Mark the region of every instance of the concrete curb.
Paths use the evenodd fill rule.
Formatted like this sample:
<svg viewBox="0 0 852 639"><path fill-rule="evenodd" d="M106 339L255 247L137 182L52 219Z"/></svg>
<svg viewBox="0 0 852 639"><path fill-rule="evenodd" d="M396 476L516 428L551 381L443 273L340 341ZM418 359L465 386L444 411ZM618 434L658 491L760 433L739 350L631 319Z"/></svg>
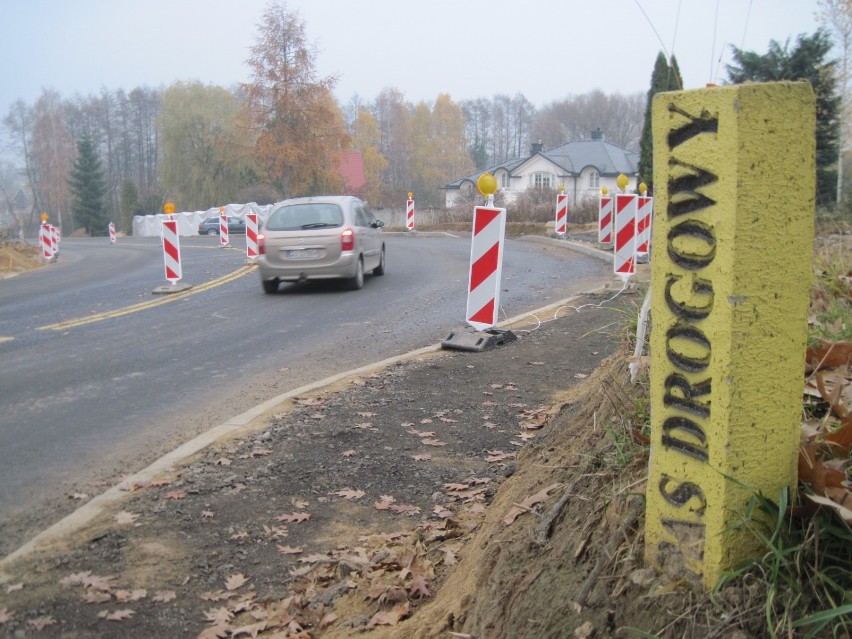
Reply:
<svg viewBox="0 0 852 639"><path fill-rule="evenodd" d="M609 263L613 263L613 253L604 251L587 244L564 239L560 239L536 236L520 236L517 240L550 245L575 251L601 260Z"/></svg>

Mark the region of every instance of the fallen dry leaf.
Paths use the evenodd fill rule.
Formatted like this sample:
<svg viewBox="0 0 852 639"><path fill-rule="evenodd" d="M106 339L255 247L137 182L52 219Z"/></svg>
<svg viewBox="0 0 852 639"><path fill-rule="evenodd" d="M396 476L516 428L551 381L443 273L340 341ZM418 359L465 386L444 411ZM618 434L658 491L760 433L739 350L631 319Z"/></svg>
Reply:
<svg viewBox="0 0 852 639"><path fill-rule="evenodd" d="M417 506L402 504L393 504L388 508L393 512L410 516L420 514L421 510Z"/></svg>
<svg viewBox="0 0 852 639"><path fill-rule="evenodd" d="M224 591L220 590L218 591L212 591L201 593L199 596L199 598L205 601L219 601L227 599L232 595Z"/></svg>
<svg viewBox="0 0 852 639"><path fill-rule="evenodd" d="M366 494L363 490L343 489L332 493L349 500L356 500L361 498Z"/></svg>
<svg viewBox="0 0 852 639"><path fill-rule="evenodd" d="M14 592L23 590L24 585L22 581L18 583L7 586L6 591L7 594Z"/></svg>
<svg viewBox="0 0 852 639"><path fill-rule="evenodd" d="M437 434L432 431L419 431L413 428L411 428L406 430L407 433L413 434L422 438L425 437L433 437Z"/></svg>
<svg viewBox="0 0 852 639"><path fill-rule="evenodd" d="M83 597L83 602L91 604L98 604L107 602L112 600L112 595L107 592L98 591L94 590L87 590Z"/></svg>
<svg viewBox="0 0 852 639"><path fill-rule="evenodd" d="M324 401L316 398L298 398L294 401L302 406L322 406L326 403Z"/></svg>
<svg viewBox="0 0 852 639"><path fill-rule="evenodd" d="M426 598L431 596L426 579L423 577L418 575L413 578L411 586L409 590L409 596L413 597Z"/></svg>
<svg viewBox="0 0 852 639"><path fill-rule="evenodd" d="M120 525L126 525L133 524L138 519L140 515L136 513L132 513L127 511L121 511L114 516L116 523Z"/></svg>
<svg viewBox="0 0 852 639"><path fill-rule="evenodd" d="M263 525L264 534L273 538L286 537L289 535L289 530L285 527L276 526L270 527L266 525Z"/></svg>
<svg viewBox="0 0 852 639"><path fill-rule="evenodd" d="M83 585L83 580L88 578L91 574L91 571L83 571L85 572L74 573L63 578L59 582L61 586L66 587L78 585Z"/></svg>
<svg viewBox="0 0 852 639"><path fill-rule="evenodd" d="M81 584L85 587L103 591L110 591L112 587L111 581L115 578L111 576L105 577L106 576L88 575L82 579Z"/></svg>
<svg viewBox="0 0 852 639"><path fill-rule="evenodd" d="M231 628L227 625L215 625L205 629L198 635L198 639L223 639L231 635Z"/></svg>
<svg viewBox="0 0 852 639"><path fill-rule="evenodd" d="M187 495L184 491L178 490L173 490L175 491L170 491L164 494L163 499L180 500L184 499Z"/></svg>
<svg viewBox="0 0 852 639"><path fill-rule="evenodd" d="M220 607L211 609L204 613L204 620L217 625L222 625L228 623L235 615L227 607L221 606Z"/></svg>
<svg viewBox="0 0 852 639"><path fill-rule="evenodd" d="M13 618L13 614L5 607L0 608L0 625L4 624L9 621Z"/></svg>
<svg viewBox="0 0 852 639"><path fill-rule="evenodd" d="M201 514L202 518L209 519L213 518L215 516L214 512L207 510L205 510L201 512Z"/></svg>
<svg viewBox="0 0 852 639"><path fill-rule="evenodd" d="M152 601L159 603L167 603L175 599L176 599L176 593L173 591L157 591L152 598Z"/></svg>
<svg viewBox="0 0 852 639"><path fill-rule="evenodd" d="M280 515L274 518L276 521L280 521L288 523L300 523L309 520L311 516L308 512L296 512L294 513L288 513Z"/></svg>
<svg viewBox="0 0 852 639"><path fill-rule="evenodd" d="M276 545L277 551L281 554L289 555L294 554L301 554L303 551L302 547L292 547L288 546Z"/></svg>
<svg viewBox="0 0 852 639"><path fill-rule="evenodd" d="M382 625L393 626L397 625L400 620L408 616L409 612L409 606L408 601L397 605L389 611L381 611L372 616L368 623L368 627L373 627Z"/></svg>
<svg viewBox="0 0 852 639"><path fill-rule="evenodd" d="M534 505L544 502L550 497L550 493L564 486L564 484L556 483L550 485L542 490L525 499L519 504L513 506L502 520L505 526L514 522L517 517L531 510Z"/></svg>
<svg viewBox="0 0 852 639"><path fill-rule="evenodd" d="M225 582L225 586L226 590L231 591L235 590L241 587L246 584L250 579L243 574L239 573L231 576L227 578Z"/></svg>
<svg viewBox="0 0 852 639"><path fill-rule="evenodd" d="M844 522L849 525L852 525L852 509L843 506L830 498L816 495L809 495L806 496L816 503L834 509Z"/></svg>
<svg viewBox="0 0 852 639"><path fill-rule="evenodd" d="M429 461L432 459L430 454L415 454L417 455L412 455L412 458L416 461Z"/></svg>
<svg viewBox="0 0 852 639"><path fill-rule="evenodd" d="M241 635L245 635L253 637L256 637L268 627L269 623L266 619L255 623L231 629L230 631L231 637L238 637Z"/></svg>
<svg viewBox="0 0 852 639"><path fill-rule="evenodd" d="M33 628L37 631L41 631L45 628L52 625L56 624L58 622L51 616L47 615L32 619L26 621L27 625Z"/></svg>
<svg viewBox="0 0 852 639"><path fill-rule="evenodd" d="M434 446L438 447L439 446L445 446L448 444L445 442L443 442L437 439L429 438L421 439L421 443L425 445Z"/></svg>
<svg viewBox="0 0 852 639"><path fill-rule="evenodd" d="M509 453L502 451L496 450L491 451L487 451L486 462L497 462L516 457L514 452Z"/></svg>
<svg viewBox="0 0 852 639"><path fill-rule="evenodd" d="M122 621L131 618L135 613L135 611L131 609L122 609L111 612L105 610L98 613L98 617L111 621Z"/></svg>
<svg viewBox="0 0 852 639"><path fill-rule="evenodd" d="M133 601L137 601L143 599L147 596L147 591L144 589L136 589L134 590L119 590L115 591L114 595L117 601L121 603L125 603Z"/></svg>
<svg viewBox="0 0 852 639"><path fill-rule="evenodd" d="M357 453L356 452L355 450L347 450L342 453L342 457L343 456L348 458L353 456Z"/></svg>

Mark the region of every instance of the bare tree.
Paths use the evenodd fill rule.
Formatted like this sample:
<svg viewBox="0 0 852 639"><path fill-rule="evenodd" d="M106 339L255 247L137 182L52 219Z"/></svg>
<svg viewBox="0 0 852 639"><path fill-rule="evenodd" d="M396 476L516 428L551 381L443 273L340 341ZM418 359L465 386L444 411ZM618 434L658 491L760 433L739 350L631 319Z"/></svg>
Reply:
<svg viewBox="0 0 852 639"><path fill-rule="evenodd" d="M74 139L67 127L63 107L58 92L45 89L33 107L32 116L33 127L32 131L31 158L33 168L32 175L34 179L32 186L33 193L38 194L36 200L47 214L67 233L75 230L70 208L70 193L67 180L76 152Z"/></svg>
<svg viewBox="0 0 852 639"><path fill-rule="evenodd" d="M380 142L380 152L387 161L387 167L382 173L382 180L389 200L376 204L389 205L402 199L406 193L412 189L410 168L411 152L409 136L410 126L410 107L404 100L403 94L396 88L389 87L382 90L373 104L372 111L379 126Z"/></svg>

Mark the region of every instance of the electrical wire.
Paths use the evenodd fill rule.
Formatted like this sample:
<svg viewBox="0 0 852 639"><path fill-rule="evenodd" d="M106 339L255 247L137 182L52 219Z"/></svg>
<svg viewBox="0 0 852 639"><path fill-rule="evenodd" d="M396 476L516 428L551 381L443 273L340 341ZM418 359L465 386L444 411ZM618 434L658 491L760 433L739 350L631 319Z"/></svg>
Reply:
<svg viewBox="0 0 852 639"><path fill-rule="evenodd" d="M715 75L714 70L715 44L718 32L718 17L720 0L717 0L714 17L713 38L712 36L711 46L710 65L708 82L713 84ZM721 59L721 50L720 52L720 61Z"/></svg>
<svg viewBox="0 0 852 639"><path fill-rule="evenodd" d="M564 305L560 306L555 310L552 318L543 320L533 313L527 316L533 319L537 322L536 326L530 329L511 329L516 333L531 333L540 329L543 324L554 321L559 318L559 312L564 309L572 309L578 313L584 308L595 307L600 307L614 300L626 290L629 282L625 278L622 288L611 297L598 303L588 303L577 307L568 305ZM501 310L505 316L505 312L501 305Z"/></svg>
<svg viewBox="0 0 852 639"><path fill-rule="evenodd" d="M659 33L642 6L638 0L633 0L637 7L645 18L658 40L663 51L666 56L668 63L668 68L667 87L671 80L670 74L673 72L674 47L678 30L680 11L681 13L682 0L679 0L675 23L675 27L672 38L671 54L669 53ZM681 79L679 76L674 79L677 81L677 89L682 90L683 88Z"/></svg>
<svg viewBox="0 0 852 639"><path fill-rule="evenodd" d="M668 51L661 37L653 23L650 19L638 0L634 0L634 2L647 21L650 27L656 36L667 58L671 59L670 58Z"/></svg>

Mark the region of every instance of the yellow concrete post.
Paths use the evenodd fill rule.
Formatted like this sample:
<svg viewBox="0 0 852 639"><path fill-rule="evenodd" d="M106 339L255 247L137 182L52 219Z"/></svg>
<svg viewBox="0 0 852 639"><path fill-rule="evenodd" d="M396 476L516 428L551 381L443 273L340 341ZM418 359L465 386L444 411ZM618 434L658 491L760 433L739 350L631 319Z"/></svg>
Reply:
<svg viewBox="0 0 852 639"><path fill-rule="evenodd" d="M775 501L784 487L795 488L812 251L815 180L815 99L809 84L800 81L742 85L658 94L652 103L656 209L653 232L651 372L652 448L647 492L646 563L657 567L670 578L700 579L707 588L713 585L722 572L758 551L754 538L727 530L743 513L751 493L758 492Z"/></svg>

